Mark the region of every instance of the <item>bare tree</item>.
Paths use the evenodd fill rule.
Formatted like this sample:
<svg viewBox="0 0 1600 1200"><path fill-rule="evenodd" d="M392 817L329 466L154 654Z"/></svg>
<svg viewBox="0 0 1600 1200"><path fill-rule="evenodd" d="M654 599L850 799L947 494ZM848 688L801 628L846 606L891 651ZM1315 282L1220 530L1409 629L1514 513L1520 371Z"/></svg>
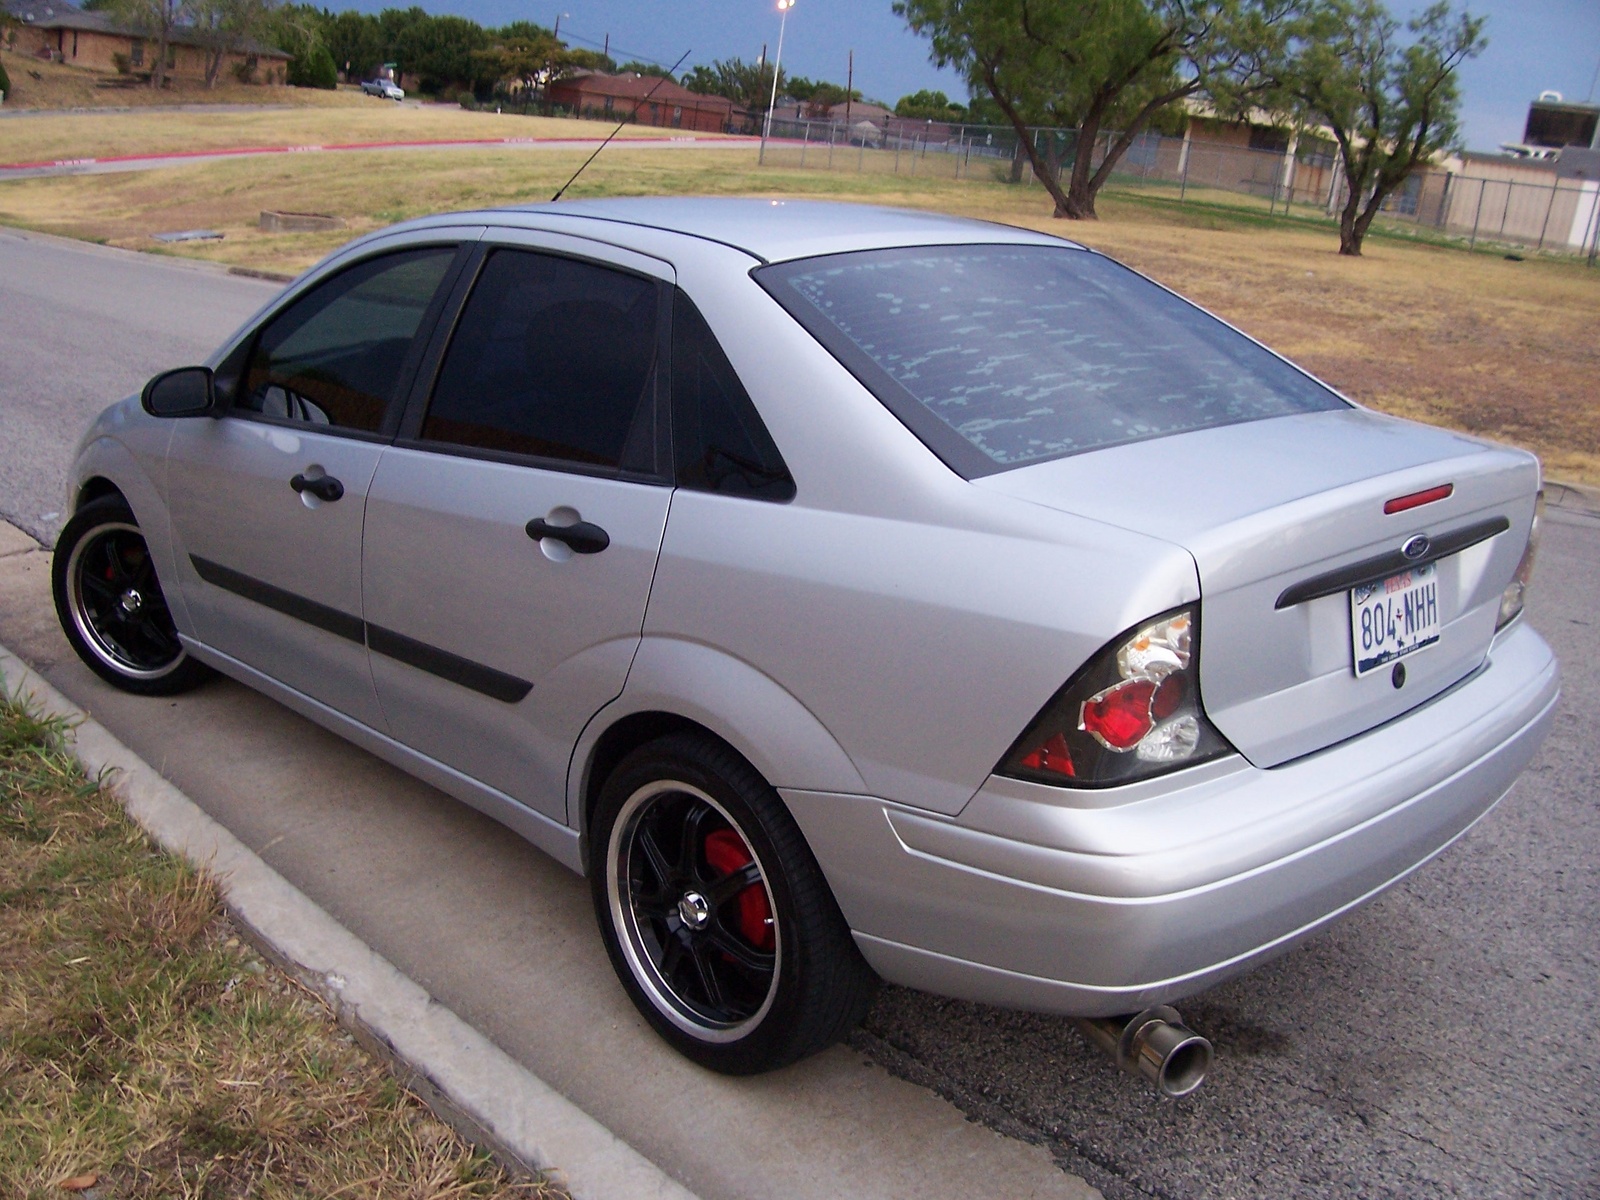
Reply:
<svg viewBox="0 0 1600 1200"><path fill-rule="evenodd" d="M192 0L114 0L108 8L127 25L155 41L156 49L150 79L151 87L159 88L165 85L173 30L190 20Z"/></svg>
<svg viewBox="0 0 1600 1200"><path fill-rule="evenodd" d="M276 5L276 0L188 0L188 14L192 29L199 40L205 55L205 81L208 88L214 88L229 49L260 34Z"/></svg>

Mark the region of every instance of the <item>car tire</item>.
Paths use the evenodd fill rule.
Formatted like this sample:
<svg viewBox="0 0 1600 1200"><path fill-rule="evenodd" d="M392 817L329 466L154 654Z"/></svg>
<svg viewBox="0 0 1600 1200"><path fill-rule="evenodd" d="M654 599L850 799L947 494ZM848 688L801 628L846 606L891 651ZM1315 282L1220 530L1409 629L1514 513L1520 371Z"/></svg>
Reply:
<svg viewBox="0 0 1600 1200"><path fill-rule="evenodd" d="M101 678L127 692L144 695L171 695L187 691L213 675L212 670L192 657L180 641L145 542L131 509L119 496L105 496L83 505L69 520L58 539L52 562L52 587L58 617L66 637L82 661Z"/></svg>
<svg viewBox="0 0 1600 1200"><path fill-rule="evenodd" d="M589 832L591 892L606 948L620 980L639 1011L671 1045L701 1066L729 1075L755 1074L790 1064L840 1039L864 1017L879 980L865 962L797 825L775 791L741 756L708 735L682 732L645 744L624 758L603 784Z"/></svg>

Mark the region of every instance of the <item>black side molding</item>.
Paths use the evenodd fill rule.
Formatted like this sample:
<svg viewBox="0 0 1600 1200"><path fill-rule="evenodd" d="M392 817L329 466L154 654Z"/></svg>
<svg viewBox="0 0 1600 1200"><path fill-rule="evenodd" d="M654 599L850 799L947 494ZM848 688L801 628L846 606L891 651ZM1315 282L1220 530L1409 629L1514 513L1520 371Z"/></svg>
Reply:
<svg viewBox="0 0 1600 1200"><path fill-rule="evenodd" d="M340 637L368 646L371 650L507 704L520 702L532 690L532 683L398 633L363 622L360 618L308 599L193 554L190 561L204 581Z"/></svg>
<svg viewBox="0 0 1600 1200"><path fill-rule="evenodd" d="M269 584L199 556L190 555L191 562L203 581L356 643L364 643L364 626L360 618Z"/></svg>
<svg viewBox="0 0 1600 1200"><path fill-rule="evenodd" d="M505 703L518 703L531 691L532 683L381 627L367 624L367 643L371 650Z"/></svg>
<svg viewBox="0 0 1600 1200"><path fill-rule="evenodd" d="M1435 537L1428 552L1415 559L1408 558L1397 549L1307 579L1284 590L1277 599L1275 609L1279 610L1378 581L1407 569L1422 566L1450 556L1511 529L1509 518L1501 516L1473 524Z"/></svg>

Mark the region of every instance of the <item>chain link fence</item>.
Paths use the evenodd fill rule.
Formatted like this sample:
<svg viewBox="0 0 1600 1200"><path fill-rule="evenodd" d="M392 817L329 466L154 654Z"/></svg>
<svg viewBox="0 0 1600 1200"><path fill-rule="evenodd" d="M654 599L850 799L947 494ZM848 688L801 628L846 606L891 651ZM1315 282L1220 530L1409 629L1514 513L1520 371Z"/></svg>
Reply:
<svg viewBox="0 0 1600 1200"><path fill-rule="evenodd" d="M1139 135L1113 169L1108 184L1122 191L1238 206L1260 207L1271 213L1336 216L1349 195L1331 143L1297 144L1270 130L1227 130L1233 141L1173 137L1150 133ZM1393 225L1430 230L1475 246L1481 241L1586 257L1591 267L1600 253L1600 181L1557 178L1554 170L1508 165L1504 179L1431 170L1415 174L1383 205L1382 218ZM775 119L761 149L761 162L767 166L1024 184L1035 181L1032 161L1014 128L900 119L840 120ZM1079 151L1078 131L1042 128L1027 131L1042 162L1064 180ZM1090 151L1095 167L1104 161L1116 134L1101 134ZM1280 142L1275 146L1250 144L1250 140Z"/></svg>

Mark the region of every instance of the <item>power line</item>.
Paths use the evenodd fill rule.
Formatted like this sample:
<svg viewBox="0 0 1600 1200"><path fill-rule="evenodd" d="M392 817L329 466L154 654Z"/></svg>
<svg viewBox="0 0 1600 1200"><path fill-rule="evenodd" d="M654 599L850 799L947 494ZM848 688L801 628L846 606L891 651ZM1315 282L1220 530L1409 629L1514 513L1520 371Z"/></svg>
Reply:
<svg viewBox="0 0 1600 1200"><path fill-rule="evenodd" d="M610 56L619 60L623 59L640 62L665 69L670 69L668 64L645 54L614 45L610 45ZM601 49L606 43L569 32L565 40L578 42L592 48Z"/></svg>

